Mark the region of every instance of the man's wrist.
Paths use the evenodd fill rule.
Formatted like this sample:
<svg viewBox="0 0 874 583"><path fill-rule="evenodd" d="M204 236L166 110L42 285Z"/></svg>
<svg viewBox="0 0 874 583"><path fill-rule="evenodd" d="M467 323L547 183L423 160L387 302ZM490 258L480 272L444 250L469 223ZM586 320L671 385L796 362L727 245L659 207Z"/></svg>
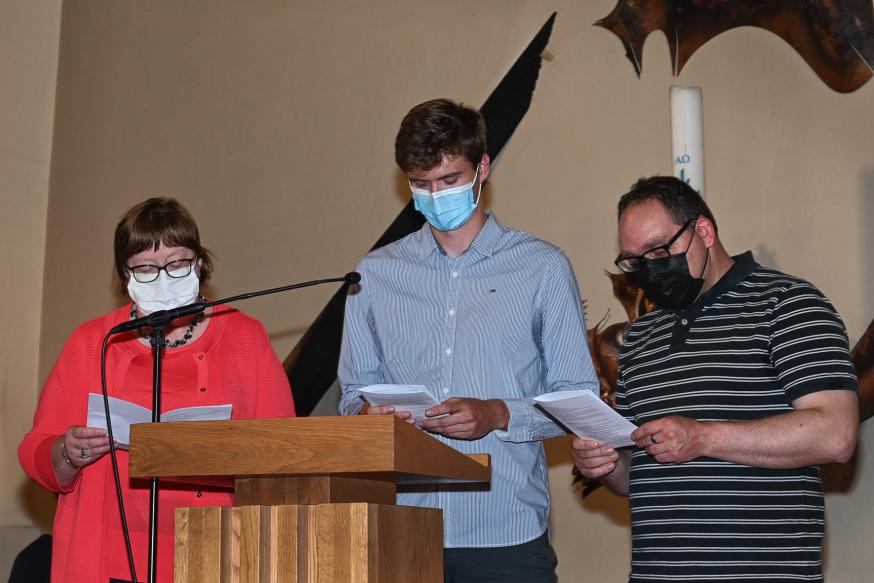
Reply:
<svg viewBox="0 0 874 583"><path fill-rule="evenodd" d="M696 457L714 457L711 445L717 442L716 436L719 432L723 424L719 422L708 422L696 421L694 428L694 434L691 438L695 448Z"/></svg>
<svg viewBox="0 0 874 583"><path fill-rule="evenodd" d="M493 410L493 430L499 430L506 431L508 428L510 420L510 414L509 409L504 401L500 399L492 399L489 403Z"/></svg>

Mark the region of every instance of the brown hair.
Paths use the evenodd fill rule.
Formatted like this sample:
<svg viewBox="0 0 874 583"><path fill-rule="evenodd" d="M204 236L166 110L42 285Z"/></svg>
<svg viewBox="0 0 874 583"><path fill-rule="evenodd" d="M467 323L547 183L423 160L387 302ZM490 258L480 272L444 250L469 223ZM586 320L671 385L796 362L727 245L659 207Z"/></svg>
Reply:
<svg viewBox="0 0 874 583"><path fill-rule="evenodd" d="M430 170L440 164L444 156L464 156L474 167L478 166L486 151L486 128L484 120L480 113L474 109L447 99L435 99L418 105L412 108L403 119L395 143L395 156L398 166L405 172Z"/></svg>
<svg viewBox="0 0 874 583"><path fill-rule="evenodd" d="M118 291L125 295L127 282L129 276L127 262L132 256L148 249L157 250L162 243L169 247L184 247L192 250L201 261L199 280L204 284L210 277L213 269L212 254L207 248L201 245L199 231L192 215L183 205L173 198L163 197L150 198L128 210L120 220L115 230L114 243L115 272L118 279Z"/></svg>

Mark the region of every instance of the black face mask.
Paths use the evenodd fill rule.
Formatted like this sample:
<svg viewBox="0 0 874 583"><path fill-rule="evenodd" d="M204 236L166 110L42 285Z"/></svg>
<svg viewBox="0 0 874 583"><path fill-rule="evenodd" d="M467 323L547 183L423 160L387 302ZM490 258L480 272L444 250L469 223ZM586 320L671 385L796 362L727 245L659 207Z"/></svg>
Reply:
<svg viewBox="0 0 874 583"><path fill-rule="evenodd" d="M656 260L645 260L638 271L633 272L634 279L644 292L647 298L660 307L675 310L683 309L690 305L698 296L704 284L704 278L695 278L691 276L685 252L671 255L665 258ZM702 276L706 266L707 258L702 271Z"/></svg>

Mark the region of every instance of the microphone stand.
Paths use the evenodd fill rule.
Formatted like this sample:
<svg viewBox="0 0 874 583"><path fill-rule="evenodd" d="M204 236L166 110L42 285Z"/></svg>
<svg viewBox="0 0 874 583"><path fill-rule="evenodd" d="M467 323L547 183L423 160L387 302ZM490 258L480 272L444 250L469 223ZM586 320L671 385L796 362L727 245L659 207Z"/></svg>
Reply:
<svg viewBox="0 0 874 583"><path fill-rule="evenodd" d="M167 345L164 330L169 323L177 319L201 313L207 308L236 301L305 287L334 282L343 282L347 285L357 284L362 277L356 272L351 272L342 277L317 280L259 291L241 294L223 299L202 303L198 302L174 309L157 311L149 315L119 324L110 330L109 335L148 327L153 329L153 333L149 335L153 356L153 392L152 423L160 423L162 384L161 364L164 352ZM158 500L159 486L157 477L151 477L150 485L149 534L147 583L156 583L158 520ZM107 412L107 423L110 423L110 416Z"/></svg>
<svg viewBox="0 0 874 583"><path fill-rule="evenodd" d="M152 423L160 423L162 386L162 358L167 345L164 333L164 325L158 325L153 330L153 334L149 336L153 357L153 384ZM148 583L156 583L158 513L158 494L159 490L158 477L153 476L150 480L149 536L148 553Z"/></svg>

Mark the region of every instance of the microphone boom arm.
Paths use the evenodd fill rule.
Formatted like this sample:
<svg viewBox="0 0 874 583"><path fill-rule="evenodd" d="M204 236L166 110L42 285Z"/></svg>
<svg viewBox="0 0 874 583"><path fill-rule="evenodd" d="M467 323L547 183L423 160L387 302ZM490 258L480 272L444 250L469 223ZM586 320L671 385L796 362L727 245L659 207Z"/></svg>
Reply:
<svg viewBox="0 0 874 583"><path fill-rule="evenodd" d="M315 280L258 291L245 293L209 302L189 304L178 308L158 311L140 318L121 323L110 330L110 335L140 329L145 327L158 328L163 328L171 322L177 319L198 314L210 307L260 296L306 287L335 282L342 282L352 286L361 280L360 274L356 272L350 272L341 277Z"/></svg>

